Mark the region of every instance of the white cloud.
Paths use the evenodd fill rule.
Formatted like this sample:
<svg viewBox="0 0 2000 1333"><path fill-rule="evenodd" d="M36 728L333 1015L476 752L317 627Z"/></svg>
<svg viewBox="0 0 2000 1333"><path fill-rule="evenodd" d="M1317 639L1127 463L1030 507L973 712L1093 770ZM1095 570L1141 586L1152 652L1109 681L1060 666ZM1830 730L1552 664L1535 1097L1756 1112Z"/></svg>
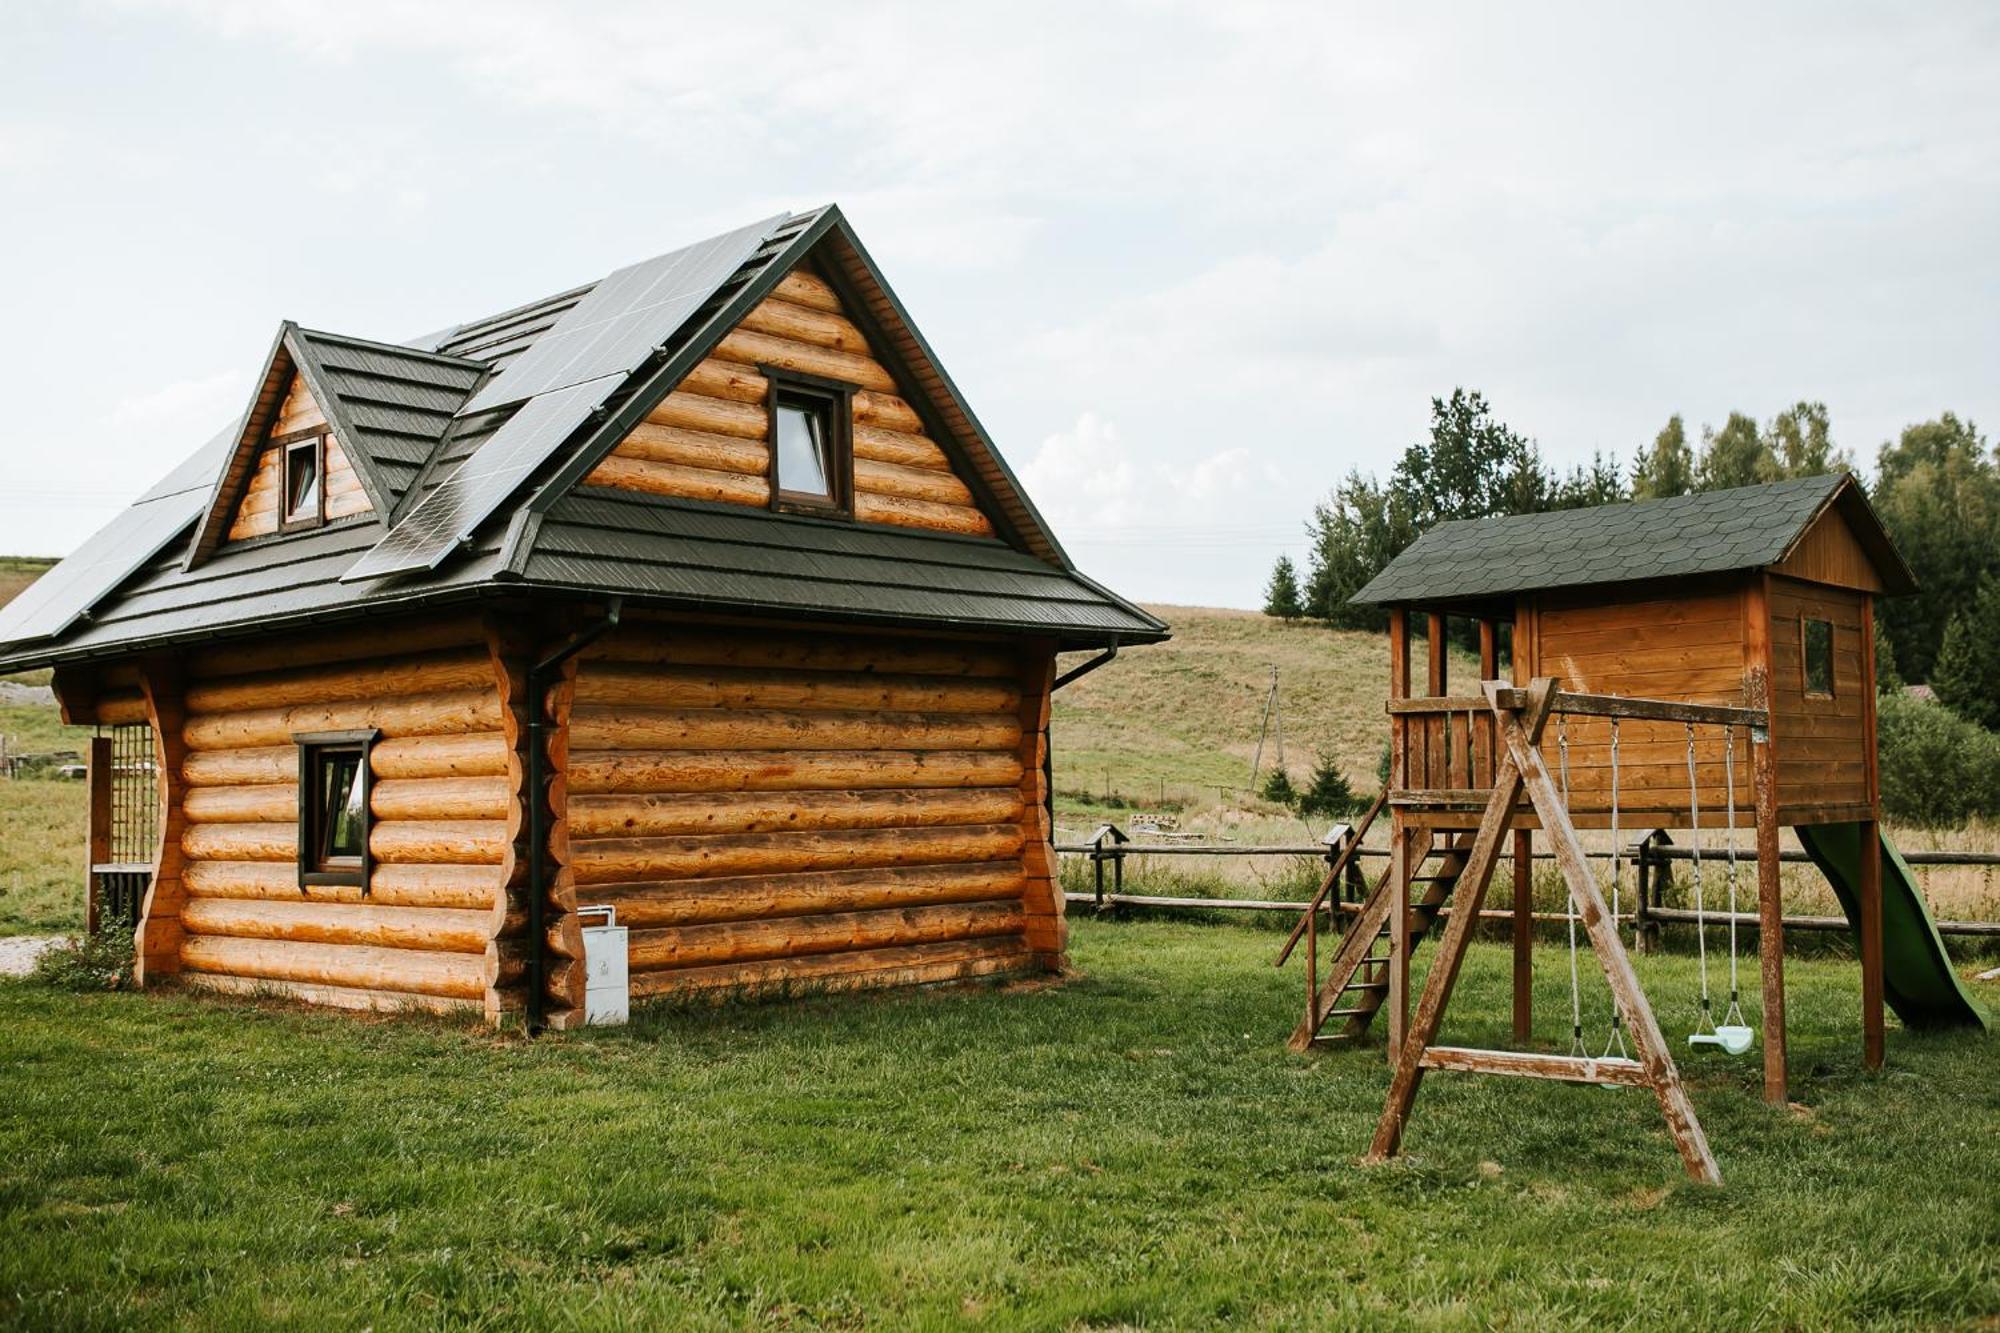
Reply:
<svg viewBox="0 0 2000 1333"><path fill-rule="evenodd" d="M61 7L34 7L36 59L97 72L87 104L28 78L0 133L0 171L57 162L33 209L0 218L0 246L39 258L14 297L48 319L0 330L10 415L0 454L41 463L13 438L113 450L73 426L96 384L207 377L221 349L261 344L283 314L389 338L513 303L775 209L841 201L975 405L1093 573L1135 595L1248 601L1325 486L1350 467L1380 469L1424 427L1429 396L1470 384L1559 462L1636 446L1676 409L1695 421L1825 397L1839 442L1865 455L1904 422L1945 409L2000 420L2000 249L2000 18L1970 2L1904 8L1303 5L1274 1L843 5L780 0L752 9L612 0L576 7L508 0L103 0L81 21ZM146 210L130 212L129 183L143 177ZM0 77L13 49L0 17ZM172 76L147 82L169 47Z"/></svg>
<svg viewBox="0 0 2000 1333"><path fill-rule="evenodd" d="M159 440L201 440L232 415L240 415L246 403L253 371L240 366L149 388L114 402L104 413L104 425L121 430L142 428L155 433ZM167 467L191 450L191 446L167 461Z"/></svg>

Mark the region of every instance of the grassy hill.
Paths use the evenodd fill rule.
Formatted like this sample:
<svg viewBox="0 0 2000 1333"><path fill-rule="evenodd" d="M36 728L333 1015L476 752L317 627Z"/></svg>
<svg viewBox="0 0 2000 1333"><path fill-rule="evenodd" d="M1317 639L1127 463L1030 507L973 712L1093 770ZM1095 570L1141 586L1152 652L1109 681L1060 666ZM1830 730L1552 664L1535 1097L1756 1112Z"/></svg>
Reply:
<svg viewBox="0 0 2000 1333"><path fill-rule="evenodd" d="M1111 663L1069 685L1055 697L1052 732L1057 791L1102 796L1106 788L1129 799L1157 800L1163 788L1169 801L1228 803L1241 797L1259 735L1273 665L1278 671L1287 767L1296 783L1304 781L1321 753L1335 758L1357 791L1372 792L1388 729L1384 708L1388 678L1386 638L1380 634L1284 624L1256 612L1157 605L1150 609L1169 623L1175 638L1164 644L1125 650ZM1275 760L1274 745L1266 744L1265 772ZM1065 668L1090 655L1064 657Z"/></svg>

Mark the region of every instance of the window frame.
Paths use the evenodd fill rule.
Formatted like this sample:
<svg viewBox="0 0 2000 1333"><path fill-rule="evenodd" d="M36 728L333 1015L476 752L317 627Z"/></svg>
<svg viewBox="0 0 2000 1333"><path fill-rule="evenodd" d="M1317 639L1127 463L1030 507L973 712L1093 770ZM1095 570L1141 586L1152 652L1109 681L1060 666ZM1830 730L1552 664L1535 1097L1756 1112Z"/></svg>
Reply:
<svg viewBox="0 0 2000 1333"><path fill-rule="evenodd" d="M326 474L328 427L320 426L273 437L270 445L282 451L280 486L279 532L286 533L308 530L322 526L326 523L327 478ZM308 446L312 447L316 474L316 494L312 513L294 518L290 509L292 485L291 460L294 452Z"/></svg>
<svg viewBox="0 0 2000 1333"><path fill-rule="evenodd" d="M370 846L373 825L371 751L381 734L375 728L339 731L294 733L293 739L298 751L298 807L296 857L299 889L303 892L314 886L357 886L365 897L369 896L373 862ZM358 856L324 860L317 854L322 830L318 827L319 794L316 789L319 758L330 751L357 751L359 759L356 780L360 788L361 851Z"/></svg>
<svg viewBox="0 0 2000 1333"><path fill-rule="evenodd" d="M1835 662L1835 635L1837 627L1830 616L1802 612L1799 617L1800 682L1804 699L1822 701L1833 700L1837 697ZM1813 688L1812 652L1810 627L1814 624L1826 625L1826 689L1820 690Z"/></svg>
<svg viewBox="0 0 2000 1333"><path fill-rule="evenodd" d="M757 368L767 381L766 405L769 460L769 507L773 511L852 519L854 504L852 402L859 385L775 366L761 365ZM805 400L824 410L828 427L826 468L829 496L783 489L778 442L778 413L787 400Z"/></svg>

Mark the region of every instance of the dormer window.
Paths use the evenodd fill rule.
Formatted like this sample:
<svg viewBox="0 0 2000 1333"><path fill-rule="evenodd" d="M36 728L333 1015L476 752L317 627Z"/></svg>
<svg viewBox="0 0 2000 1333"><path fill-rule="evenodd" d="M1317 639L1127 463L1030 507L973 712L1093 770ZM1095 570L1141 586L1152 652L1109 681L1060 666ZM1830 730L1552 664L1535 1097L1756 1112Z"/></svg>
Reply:
<svg viewBox="0 0 2000 1333"><path fill-rule="evenodd" d="M852 511L851 402L853 386L765 366L762 371L770 381L771 503L773 509L844 515Z"/></svg>
<svg viewBox="0 0 2000 1333"><path fill-rule="evenodd" d="M318 526L324 519L324 434L316 434L284 444L284 509L281 527L286 530Z"/></svg>

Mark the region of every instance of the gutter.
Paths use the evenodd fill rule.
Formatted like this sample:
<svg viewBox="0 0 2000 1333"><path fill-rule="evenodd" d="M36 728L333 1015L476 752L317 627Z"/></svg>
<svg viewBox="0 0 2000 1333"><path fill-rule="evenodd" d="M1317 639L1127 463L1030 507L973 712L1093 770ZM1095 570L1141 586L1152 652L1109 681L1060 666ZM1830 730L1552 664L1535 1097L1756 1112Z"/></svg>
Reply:
<svg viewBox="0 0 2000 1333"><path fill-rule="evenodd" d="M603 619L574 633L548 655L532 663L527 674L526 691L529 710L529 751L527 765L529 854L527 995L525 1005L525 1027L529 1036L537 1035L543 1028L547 1001L546 986L547 964L546 920L548 815L544 773L547 691L550 674L621 621L623 598L615 596L607 600Z"/></svg>

